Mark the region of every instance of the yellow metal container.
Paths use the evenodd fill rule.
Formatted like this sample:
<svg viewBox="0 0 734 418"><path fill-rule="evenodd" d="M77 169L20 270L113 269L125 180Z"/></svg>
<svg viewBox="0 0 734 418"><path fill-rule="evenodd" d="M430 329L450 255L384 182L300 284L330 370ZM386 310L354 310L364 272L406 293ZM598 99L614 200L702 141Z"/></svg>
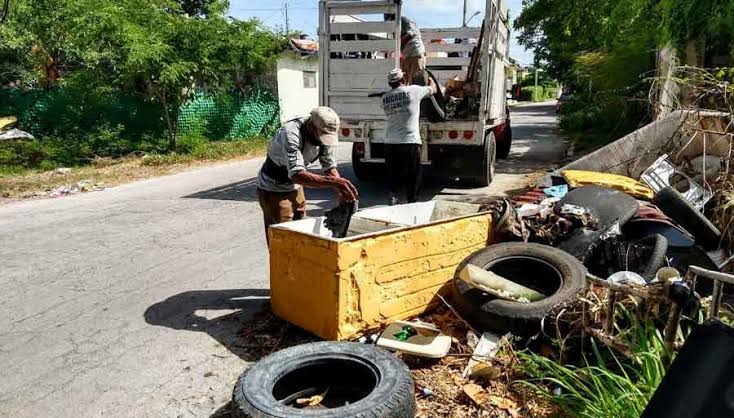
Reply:
<svg viewBox="0 0 734 418"><path fill-rule="evenodd" d="M489 213L477 213L479 206L436 202L425 202L417 204L396 206L379 210L392 211L386 218L370 217L369 212L380 214L378 209L359 212L352 221L351 231L356 234L342 239L331 238L323 225L323 218L313 218L270 227L270 281L272 310L280 317L325 339L344 340L391 321L409 318L424 311L431 303L435 303L437 291L453 277L456 267L466 256L487 245L490 238L492 222ZM447 219L440 219L468 211L475 213ZM430 215L426 216L426 209L430 209Z"/></svg>

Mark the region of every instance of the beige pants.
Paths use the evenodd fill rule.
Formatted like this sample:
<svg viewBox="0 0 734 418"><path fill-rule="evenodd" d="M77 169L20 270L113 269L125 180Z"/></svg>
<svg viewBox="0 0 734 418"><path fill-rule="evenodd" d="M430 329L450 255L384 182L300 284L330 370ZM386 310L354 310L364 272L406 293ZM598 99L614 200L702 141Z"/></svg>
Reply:
<svg viewBox="0 0 734 418"><path fill-rule="evenodd" d="M401 66L402 71L405 73L406 85L412 85L414 78L419 75L422 76L425 70L426 66L426 57L424 53L421 57L405 57L402 59Z"/></svg>
<svg viewBox="0 0 734 418"><path fill-rule="evenodd" d="M302 219L306 216L306 202L303 188L299 187L298 191L288 192L271 192L257 188L258 201L263 212L266 238L269 243L268 229L270 225Z"/></svg>

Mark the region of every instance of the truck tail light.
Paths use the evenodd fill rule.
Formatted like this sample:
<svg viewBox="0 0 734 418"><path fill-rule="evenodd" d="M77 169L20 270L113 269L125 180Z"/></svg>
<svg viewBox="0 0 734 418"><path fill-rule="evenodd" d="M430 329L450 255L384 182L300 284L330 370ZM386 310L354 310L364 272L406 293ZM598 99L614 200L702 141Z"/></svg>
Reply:
<svg viewBox="0 0 734 418"><path fill-rule="evenodd" d="M449 138L453 140L457 139L459 135L458 131L452 130L448 133Z"/></svg>
<svg viewBox="0 0 734 418"><path fill-rule="evenodd" d="M350 136L350 129L346 128L342 128L341 131L342 136L346 137Z"/></svg>
<svg viewBox="0 0 734 418"><path fill-rule="evenodd" d="M355 149L357 153L358 154L363 155L365 150L365 148L364 143L360 143L355 143Z"/></svg>
<svg viewBox="0 0 734 418"><path fill-rule="evenodd" d="M466 140L472 140L474 133L473 131L464 131L463 134L463 138Z"/></svg>

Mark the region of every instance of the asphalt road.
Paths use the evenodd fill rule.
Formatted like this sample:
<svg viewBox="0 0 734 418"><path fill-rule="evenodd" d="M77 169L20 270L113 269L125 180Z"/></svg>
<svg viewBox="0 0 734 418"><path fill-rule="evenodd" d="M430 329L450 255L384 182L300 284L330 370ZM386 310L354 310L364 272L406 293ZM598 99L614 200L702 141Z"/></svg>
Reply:
<svg viewBox="0 0 734 418"><path fill-rule="evenodd" d="M235 347L248 345L238 333L254 312L268 305L268 258L254 180L262 158L221 165L125 185L102 191L50 200L26 201L0 206L0 394L0 416L15 417L175 417L208 416L228 402L235 379L252 359ZM423 199L438 193L486 194L523 187L529 174L548 167L563 157L564 145L553 133L555 124L552 104L516 107L512 116L515 139L510 159L499 164L497 181L487 189L462 189L446 183L429 185ZM379 184L358 184L362 207L386 202L387 193ZM308 190L309 206L314 213L334 205L330 192ZM351 177L348 147L340 149L340 171Z"/></svg>

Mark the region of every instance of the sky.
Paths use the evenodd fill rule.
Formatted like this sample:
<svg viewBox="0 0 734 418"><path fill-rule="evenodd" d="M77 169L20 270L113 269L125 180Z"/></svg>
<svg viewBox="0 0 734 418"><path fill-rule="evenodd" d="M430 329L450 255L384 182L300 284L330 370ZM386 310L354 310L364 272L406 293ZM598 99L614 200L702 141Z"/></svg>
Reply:
<svg viewBox="0 0 734 418"><path fill-rule="evenodd" d="M462 25L462 0L403 0L403 13L416 21L419 26L428 27L458 27ZM267 26L281 29L285 27L284 0L230 0L230 15L235 18L244 19L255 17L259 19ZM316 39L318 22L318 0L289 0L289 18L291 29L296 29ZM521 64L526 65L533 64L533 54L519 46L513 33L510 49L510 56L515 59ZM467 16L471 16L477 11L482 12L468 23L471 27L478 25L483 15L485 0L468 0ZM509 7L511 18L520 14L522 0L504 0Z"/></svg>

